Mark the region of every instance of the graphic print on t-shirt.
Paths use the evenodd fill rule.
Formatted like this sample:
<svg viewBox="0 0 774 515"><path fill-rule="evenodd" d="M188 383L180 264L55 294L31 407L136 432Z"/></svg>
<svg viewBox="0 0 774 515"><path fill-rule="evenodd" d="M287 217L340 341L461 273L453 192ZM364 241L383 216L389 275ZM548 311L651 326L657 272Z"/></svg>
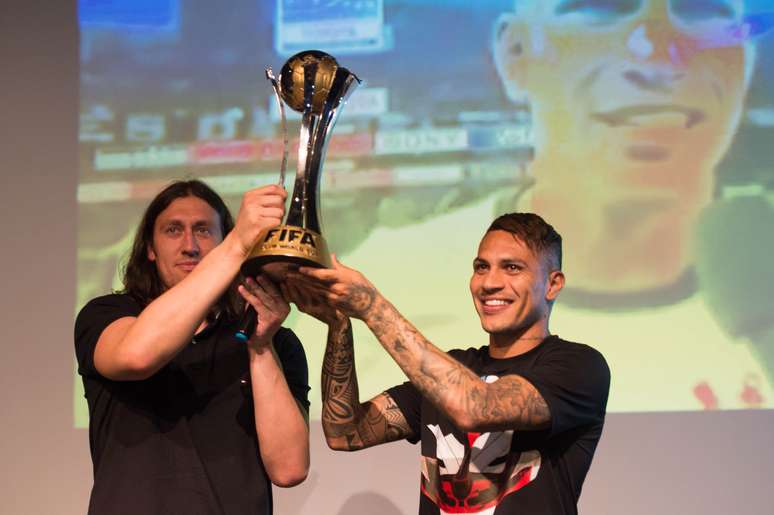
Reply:
<svg viewBox="0 0 774 515"><path fill-rule="evenodd" d="M444 433L439 425L428 424L427 429L435 436L436 444L435 458L423 455L421 465L422 473L421 492L438 506L441 514L454 514L458 513L492 515L504 497L522 488L536 478L541 464L541 456L538 451L510 452L514 431L479 433L466 433L467 443L460 442L452 432ZM497 380L497 376L482 377L488 384Z"/></svg>

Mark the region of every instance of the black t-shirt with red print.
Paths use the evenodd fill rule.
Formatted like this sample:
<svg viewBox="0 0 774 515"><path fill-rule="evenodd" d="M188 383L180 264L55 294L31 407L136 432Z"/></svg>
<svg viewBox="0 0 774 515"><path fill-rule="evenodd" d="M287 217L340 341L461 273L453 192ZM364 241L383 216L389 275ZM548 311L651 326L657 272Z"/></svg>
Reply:
<svg viewBox="0 0 774 515"><path fill-rule="evenodd" d="M529 352L507 359L492 359L487 347L453 350L448 353L488 382L494 382L501 376L515 374L527 379L544 398L551 412L551 428L537 431L505 431L482 433L464 433L458 429L408 382L386 391L396 402L414 432L413 444L421 440L421 475L419 515L437 515L449 513L468 513L496 515L527 514L575 514L582 486L603 428L611 374L602 355L591 347L550 336Z"/></svg>

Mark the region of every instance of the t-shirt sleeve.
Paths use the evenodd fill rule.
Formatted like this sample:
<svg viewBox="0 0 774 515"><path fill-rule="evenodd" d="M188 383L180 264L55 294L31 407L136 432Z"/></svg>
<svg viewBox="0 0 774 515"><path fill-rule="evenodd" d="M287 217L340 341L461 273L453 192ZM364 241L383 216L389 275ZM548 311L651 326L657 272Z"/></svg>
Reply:
<svg viewBox="0 0 774 515"><path fill-rule="evenodd" d="M142 310L136 301L128 295L113 294L96 298L88 302L81 310L76 319L74 330L75 351L78 364L78 372L82 375L99 375L94 365L94 353L98 340L105 328L118 319L126 317L137 317Z"/></svg>
<svg viewBox="0 0 774 515"><path fill-rule="evenodd" d="M308 395L310 390L308 378L308 366L304 349L299 339L291 330L284 328L280 328L274 339L275 349L280 360L285 378L291 393L297 401L309 411L310 403L308 399Z"/></svg>
<svg viewBox="0 0 774 515"><path fill-rule="evenodd" d="M395 402L412 430L412 436L406 439L412 443L417 443L421 437L421 420L423 397L420 392L411 382L407 381L402 384L391 388L385 391ZM458 361L464 363L466 358L466 352L456 349L448 352L449 355Z"/></svg>
<svg viewBox="0 0 774 515"><path fill-rule="evenodd" d="M605 414L610 382L610 372L604 357L597 351L589 346L565 342L546 352L530 371L519 374L534 386L548 405L551 415L551 426L550 435L553 436L578 427L603 422Z"/></svg>
<svg viewBox="0 0 774 515"><path fill-rule="evenodd" d="M393 387L385 391L395 402L412 430L412 435L406 439L412 443L416 443L420 440L421 432L421 412L422 396L418 389L408 381Z"/></svg>

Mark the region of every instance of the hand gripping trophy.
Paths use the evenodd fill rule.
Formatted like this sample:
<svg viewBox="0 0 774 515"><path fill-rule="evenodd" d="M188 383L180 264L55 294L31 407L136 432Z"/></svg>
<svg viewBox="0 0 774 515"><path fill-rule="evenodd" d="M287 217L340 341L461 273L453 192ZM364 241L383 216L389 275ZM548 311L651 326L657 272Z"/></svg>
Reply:
<svg viewBox="0 0 774 515"><path fill-rule="evenodd" d="M273 87L280 114L284 143L283 155L280 171L280 184L284 185L288 151L288 140L284 104L302 114L295 182L285 223L266 232L261 238L242 267L242 273L247 276L253 276L263 271L276 280L281 280L288 268L302 266L331 267L331 260L327 245L321 234L321 225L319 193L322 166L331 134L342 107L360 82L358 78L348 70L339 66L335 58L321 51L310 50L299 53L289 58L282 68L277 81L270 67L266 69L266 75Z"/></svg>

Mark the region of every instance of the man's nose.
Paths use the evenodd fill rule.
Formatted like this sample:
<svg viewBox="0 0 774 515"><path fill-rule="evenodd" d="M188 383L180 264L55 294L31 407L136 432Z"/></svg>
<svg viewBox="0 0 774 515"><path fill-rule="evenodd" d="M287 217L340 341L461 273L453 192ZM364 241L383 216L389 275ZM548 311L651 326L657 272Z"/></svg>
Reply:
<svg viewBox="0 0 774 515"><path fill-rule="evenodd" d="M484 276L481 285L485 292L490 293L498 291L503 288L503 279L502 274L495 270L489 270Z"/></svg>
<svg viewBox="0 0 774 515"><path fill-rule="evenodd" d="M187 256L194 257L198 256L200 252L200 248L197 239L192 231L185 231L184 239L183 244L183 254Z"/></svg>
<svg viewBox="0 0 774 515"><path fill-rule="evenodd" d="M664 65L681 66L685 64L695 44L690 36L686 35L668 19L658 19L644 20L637 24L627 37L626 46L635 61L657 63Z"/></svg>
<svg viewBox="0 0 774 515"><path fill-rule="evenodd" d="M680 48L679 36L673 28L665 28L664 24L672 25L661 21L650 23L641 23L630 33L627 42L627 46L632 57L629 64L622 72L623 78L629 83L638 89L655 93L668 94L672 91L676 83L684 77L685 73L682 67L685 53Z"/></svg>

